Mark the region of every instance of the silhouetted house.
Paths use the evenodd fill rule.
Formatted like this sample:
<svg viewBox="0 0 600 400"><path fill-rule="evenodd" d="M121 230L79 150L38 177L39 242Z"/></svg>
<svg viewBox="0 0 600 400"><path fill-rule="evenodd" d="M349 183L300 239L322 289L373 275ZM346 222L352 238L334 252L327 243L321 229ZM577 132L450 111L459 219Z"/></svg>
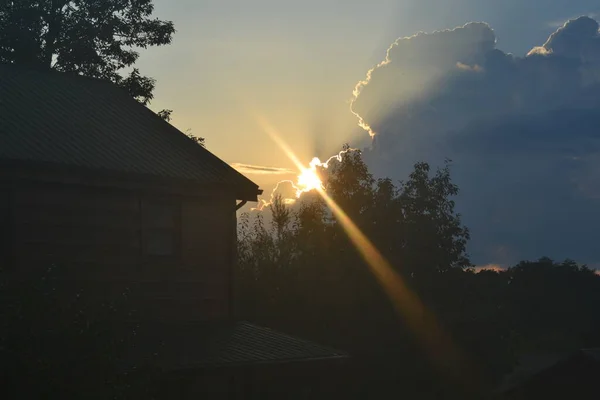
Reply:
<svg viewBox="0 0 600 400"><path fill-rule="evenodd" d="M531 357L505 382L498 392L498 397L502 399L519 400L542 399L546 400L557 399L600 399L600 386L597 381L600 376L600 349L584 349L570 354Z"/></svg>
<svg viewBox="0 0 600 400"><path fill-rule="evenodd" d="M236 201L256 201L260 191L255 184L109 82L51 72L23 71L4 65L0 70L0 196L10 228L3 256L17 273L28 274L28 268L46 263L55 263L70 270L73 276L96 282L142 282L155 302L145 302L155 320L192 320L225 316L230 313L231 273L235 253Z"/></svg>
<svg viewBox="0 0 600 400"><path fill-rule="evenodd" d="M16 282L35 278L51 263L65 271L65 280L95 292L102 297L118 296L126 287L131 289L136 321L152 327L140 333L139 353L158 352L155 362L165 370L212 369L226 365L238 366L300 361L339 359L343 354L308 342L245 323L235 323L232 318L232 274L236 251L236 211L238 204L256 200L261 192L257 185L109 82L48 71L24 70L0 64L0 220L1 224L0 261ZM140 361L132 350L133 363Z"/></svg>

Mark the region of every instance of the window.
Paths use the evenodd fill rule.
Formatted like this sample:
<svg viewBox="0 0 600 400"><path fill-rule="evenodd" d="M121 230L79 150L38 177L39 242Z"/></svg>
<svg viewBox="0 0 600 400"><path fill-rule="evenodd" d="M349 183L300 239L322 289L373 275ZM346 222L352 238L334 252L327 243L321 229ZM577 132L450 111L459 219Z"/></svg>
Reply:
<svg viewBox="0 0 600 400"><path fill-rule="evenodd" d="M144 256L157 257L173 257L176 255L178 246L178 208L174 201L165 201L159 202L145 199L142 203L142 239Z"/></svg>
<svg viewBox="0 0 600 400"><path fill-rule="evenodd" d="M11 243L12 241L11 234L10 207L9 192L0 188L0 265L0 269L10 262Z"/></svg>

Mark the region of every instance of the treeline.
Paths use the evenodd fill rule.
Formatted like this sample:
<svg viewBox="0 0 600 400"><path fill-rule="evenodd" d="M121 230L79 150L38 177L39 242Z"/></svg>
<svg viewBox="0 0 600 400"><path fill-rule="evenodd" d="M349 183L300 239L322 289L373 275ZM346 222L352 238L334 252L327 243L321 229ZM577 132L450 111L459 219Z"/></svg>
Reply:
<svg viewBox="0 0 600 400"><path fill-rule="evenodd" d="M321 173L326 192L350 217L390 263L406 284L436 317L441 330L450 337L478 376L470 380L476 391L490 391L516 364L520 356L531 353L550 353L600 345L600 278L590 269L573 261L556 262L547 258L522 262L505 270L475 271L466 252L470 233L455 210L454 198L459 189L451 180L449 164L433 172L427 163L418 163L406 181L396 185L389 179L374 179L357 151L353 151ZM345 350L352 354L354 364L368 366L352 384L351 392L360 397L381 394L416 395L420 398L450 393L444 377L427 359L419 338L423 333L413 332L399 315L338 221L317 193L309 193L291 207L276 197L270 208L271 217L268 223L263 214L242 215L238 229L237 310L238 316Z"/></svg>

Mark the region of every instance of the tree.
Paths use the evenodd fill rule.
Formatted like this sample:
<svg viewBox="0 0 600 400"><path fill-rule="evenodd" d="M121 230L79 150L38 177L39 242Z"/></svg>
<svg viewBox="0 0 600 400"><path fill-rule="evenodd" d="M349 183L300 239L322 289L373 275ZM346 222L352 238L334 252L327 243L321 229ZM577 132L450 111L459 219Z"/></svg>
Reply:
<svg viewBox="0 0 600 400"><path fill-rule="evenodd" d="M202 147L205 147L205 138L196 136L192 134L188 133L187 132L187 136L192 140Z"/></svg>
<svg viewBox="0 0 600 400"><path fill-rule="evenodd" d="M171 116L173 112L173 110L169 109L163 109L157 113L157 115L167 122L170 122L171 120Z"/></svg>
<svg viewBox="0 0 600 400"><path fill-rule="evenodd" d="M596 309L600 299L600 277L593 270L569 260L559 263L545 257L535 262L524 261L507 270L478 272L472 267L466 252L469 232L454 209L458 187L452 182L449 163L433 172L426 162L417 163L407 180L397 186L389 179L374 180L358 151L350 151L321 172L327 193L349 216L382 253L431 312L477 373L469 375L474 387L487 393L512 369L522 354L533 352L556 352L600 345L600 318ZM239 271L253 271L241 276L240 286L247 288L237 300L248 318L268 321L269 325L349 351L362 370L356 380L366 393L354 393L358 398L379 397L375 390L391 390L409 397L428 398L423 387L439 390L451 397L440 379L414 340L414 335L393 310L388 299L349 239L341 224L317 192L304 193L291 209L278 199L271 210L274 215L269 228L260 213L250 230L249 216L242 218Z"/></svg>
<svg viewBox="0 0 600 400"><path fill-rule="evenodd" d="M536 261L523 261L508 269L507 302L506 306L510 313L514 329L520 333L520 347L525 352L573 351L589 344L596 346L600 343L598 339L590 343L589 335L593 332L600 321L596 307L600 302L600 276L596 275L593 270L569 260L558 263L547 257L543 257Z"/></svg>
<svg viewBox="0 0 600 400"><path fill-rule="evenodd" d="M344 145L342 150L347 152L343 154L341 161L333 161L332 165L327 171L325 182L326 191L332 198L351 218L356 219L360 217L372 204L374 179L363 159L360 151L350 149L348 145Z"/></svg>
<svg viewBox="0 0 600 400"><path fill-rule="evenodd" d="M374 387L381 388L382 376L388 386L397 383L406 392L406 385L414 379L431 380L431 373L423 355L418 353L420 346L413 346L414 336L394 310L388 298L344 230L342 222L337 219L317 192L310 192L302 195L292 209L278 200L267 210L273 214L270 227L265 224L262 213L256 214L253 225L248 214L241 219L240 231L238 276L241 290L237 291L241 317L267 323L271 326L347 350L358 359L382 356L361 380L375 398ZM466 239L460 219L455 215L451 198L458 191L449 178L449 169L441 170L429 177L429 166L424 163L415 165L415 171L406 183L398 187L389 179L375 180L358 151L349 150L340 159L332 161L329 168L319 171L327 193L384 255L411 286L415 287L414 280L435 282L435 275L463 274L457 255L466 258L461 242ZM428 229L426 234L410 237L419 216L428 215L424 221L438 230ZM441 296L429 298L428 306L434 306L433 301L443 302L458 297L456 293L446 289ZM390 364L390 353L407 362ZM455 303L448 313L460 314L460 303ZM421 250L428 247L436 248L435 257ZM413 278L407 271L420 271ZM422 388L417 388L417 394L422 395ZM410 260L411 268L404 267Z"/></svg>
<svg viewBox="0 0 600 400"><path fill-rule="evenodd" d="M173 22L152 18L154 7L152 0L7 0L0 2L0 62L17 64L79 74L111 81L125 89L137 100L146 106L153 97L154 79L141 75L137 68L133 68L127 76L123 75L124 71L133 67L139 56L136 49L170 44L175 31Z"/></svg>
<svg viewBox="0 0 600 400"><path fill-rule="evenodd" d="M466 254L466 245L470 237L468 229L462 225L460 215L454 212L455 202L451 199L458 194L459 188L451 181L449 160L443 169L438 169L434 176L430 176L430 166L426 163L422 162L415 164L414 170L410 175L408 181L401 183L399 199L402 205L405 225L405 238L408 247L417 251L408 254L405 263L411 274L430 274L434 272L445 272L452 268L463 268L472 266Z"/></svg>

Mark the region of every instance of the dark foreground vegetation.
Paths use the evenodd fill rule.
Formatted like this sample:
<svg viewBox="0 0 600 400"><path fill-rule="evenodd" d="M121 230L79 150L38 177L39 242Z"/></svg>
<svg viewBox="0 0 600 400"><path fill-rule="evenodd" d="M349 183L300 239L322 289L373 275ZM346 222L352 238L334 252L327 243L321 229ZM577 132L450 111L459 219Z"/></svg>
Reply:
<svg viewBox="0 0 600 400"><path fill-rule="evenodd" d="M358 151L349 153L323 173L326 191L377 247L406 286L435 318L437 325L408 326L405 315L399 314L348 236L317 193L308 193L295 205L287 206L278 198L270 208L273 222L265 223L264 214L242 216L239 227L238 267L235 273L236 317L346 351L352 360L341 367L320 370L307 387L317 382L323 394L359 398L383 398L399 396L414 399L443 398L487 398L524 355L553 353L600 346L600 277L592 270L573 261L555 262L547 258L522 262L505 270L475 271L465 251L470 234L454 211L453 197L459 190L451 181L449 167L432 172L426 163L417 164L407 181L395 186L389 179L373 180ZM104 296L63 279L69 272L53 267L40 270L39 279L17 284L3 270L0 279L3 306L0 344L3 393L18 398L167 398L175 392L157 383L156 375L141 373L134 379L119 370L128 349L137 345L136 324L121 324L136 319L130 292L124 289L110 301L100 301ZM307 370L301 370L290 380L300 389ZM306 388L295 392L303 398L317 398L319 394ZM444 343L426 342L422 338L445 338ZM159 389L167 390L167 397L157 395Z"/></svg>
<svg viewBox="0 0 600 400"><path fill-rule="evenodd" d="M521 262L509 269L475 271L465 250L470 233L455 212L453 198L459 190L451 181L449 166L433 172L427 163L417 163L409 179L396 186L388 179L375 180L357 152L349 152L341 162L322 172L326 191L372 241L410 288L436 317L440 327L464 357L460 361L448 360L449 367L434 361L420 339L427 332L414 332L397 312L342 227L318 195L307 196L290 209L277 197L271 207L272 221L266 222L262 215L242 217L239 236L238 311L242 317L346 350L353 356L351 378L346 381L351 398L373 398L383 394L413 398L438 398L471 395L478 397L490 393L517 364L523 355L555 353L600 345L600 277L592 270L573 261L556 262L547 258ZM456 377L456 371L464 371L461 363L470 376Z"/></svg>
<svg viewBox="0 0 600 400"><path fill-rule="evenodd" d="M417 164L410 178L398 186L388 179L374 180L357 152L349 152L342 162L323 172L326 191L372 241L402 279L434 315L440 328L462 357L448 360L445 353L436 358L420 339L432 333L412 330L397 312L337 220L332 217L320 196L308 193L293 209L276 200L272 207L272 223L246 217L240 222L236 297L238 317L345 350L353 356L349 368L321 372L323 381L337 382L328 388L328 398L458 398L487 396L524 355L551 353L600 346L600 278L591 270L572 261L556 262L546 258L523 262L504 271L474 272L465 250L470 235L454 211L453 199L459 190L451 181L449 168L433 171L424 163ZM144 379L126 379L118 368L128 348L136 345L136 325L120 326L116 322L135 319L129 293L121 290L119 299L98 303L98 295L65 281L60 266L43 266L38 278L23 285L12 282L2 269L0 275L0 370L1 398L99 398L157 398L154 375L143 374ZM170 44L174 31L173 23L154 19L152 0L68 1L0 1L0 62L28 68L49 69L112 81L145 105L153 99L154 80L141 74L135 66L140 48ZM163 110L158 114L168 121L172 110ZM181 398L169 390L162 398ZM299 372L296 383L305 379Z"/></svg>

